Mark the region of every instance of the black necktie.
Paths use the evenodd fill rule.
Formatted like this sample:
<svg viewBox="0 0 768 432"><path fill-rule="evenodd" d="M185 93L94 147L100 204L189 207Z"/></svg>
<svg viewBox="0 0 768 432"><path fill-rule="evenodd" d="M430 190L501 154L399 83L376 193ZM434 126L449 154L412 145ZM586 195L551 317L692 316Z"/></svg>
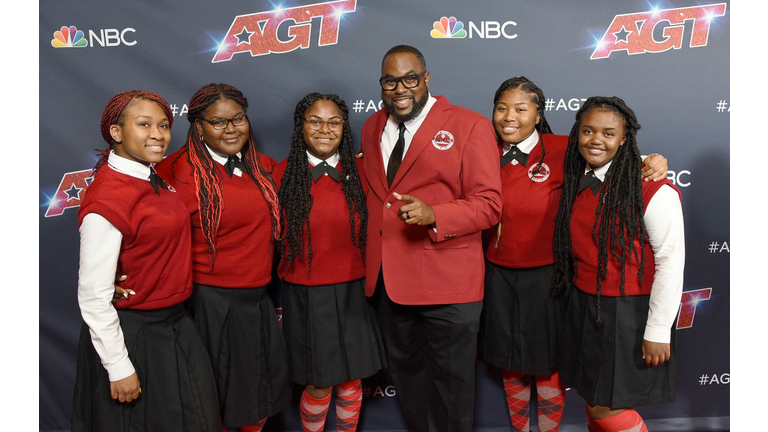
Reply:
<svg viewBox="0 0 768 432"><path fill-rule="evenodd" d="M406 129L404 123L401 122L398 127L399 131L399 136L390 156L387 169L387 175L388 185L391 186L393 180L402 161L404 148L404 134Z"/></svg>
<svg viewBox="0 0 768 432"><path fill-rule="evenodd" d="M230 178L232 177L235 168L239 168L242 171L246 173L248 172L245 165L239 158L237 155L230 155L227 161L224 166L226 171Z"/></svg>
<svg viewBox="0 0 768 432"><path fill-rule="evenodd" d="M527 165L528 155L517 148L517 146L512 146L508 152L502 156L501 161L501 167L503 167L509 163L513 160L516 160L525 167L526 163Z"/></svg>
<svg viewBox="0 0 768 432"><path fill-rule="evenodd" d="M593 191L593 195L597 195L599 189L603 182L595 176L594 171L590 171L579 179L578 194L588 187Z"/></svg>
<svg viewBox="0 0 768 432"><path fill-rule="evenodd" d="M322 161L322 162L310 169L314 181L316 181L325 174L327 173L331 178L337 182L339 182L339 170L334 167L329 165L326 161Z"/></svg>
<svg viewBox="0 0 768 432"><path fill-rule="evenodd" d="M168 187L164 180L158 175L156 173L153 167L150 167L149 181L152 186L158 195L160 195L159 188L162 188L168 191Z"/></svg>

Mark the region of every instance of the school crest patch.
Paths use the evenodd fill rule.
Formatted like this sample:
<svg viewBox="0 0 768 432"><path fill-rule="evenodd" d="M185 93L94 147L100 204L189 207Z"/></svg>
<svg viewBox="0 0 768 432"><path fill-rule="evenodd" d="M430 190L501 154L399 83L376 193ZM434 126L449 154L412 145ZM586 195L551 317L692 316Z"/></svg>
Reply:
<svg viewBox="0 0 768 432"><path fill-rule="evenodd" d="M449 132L444 130L440 130L432 139L432 143L435 148L442 151L450 149L454 143L454 139L453 135Z"/></svg>
<svg viewBox="0 0 768 432"><path fill-rule="evenodd" d="M528 173L530 180L536 182L542 182L546 181L549 177L551 173L550 169L546 163L542 163L540 169L538 163L535 163L529 168Z"/></svg>

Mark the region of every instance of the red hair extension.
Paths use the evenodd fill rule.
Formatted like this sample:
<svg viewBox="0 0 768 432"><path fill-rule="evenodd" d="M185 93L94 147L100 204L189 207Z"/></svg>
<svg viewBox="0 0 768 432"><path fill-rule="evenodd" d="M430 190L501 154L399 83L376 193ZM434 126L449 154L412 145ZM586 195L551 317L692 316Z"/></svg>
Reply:
<svg viewBox="0 0 768 432"><path fill-rule="evenodd" d="M100 125L102 137L110 146L105 149L96 149L101 155L93 170L94 174L106 163L109 153L114 143L110 133L110 127L113 125L122 125L124 121L124 113L126 108L135 100L148 100L157 103L163 110L169 121L169 128L172 127L174 117L169 104L164 98L153 92L136 89L119 93L112 97L107 103L102 113Z"/></svg>
<svg viewBox="0 0 768 432"><path fill-rule="evenodd" d="M190 124L187 139L185 145L189 162L193 168L201 225L211 258L213 268L216 251L216 234L220 221L222 200L219 175L215 163L206 149L202 139L197 130L196 124L216 101L226 99L234 101L247 111L248 101L239 90L227 84L208 84L197 91L190 101L187 117ZM249 126L249 138L243 149L243 162L266 201L270 209L272 224L273 238L279 241L282 237L279 221L279 210L276 187L269 173L261 165L252 131Z"/></svg>

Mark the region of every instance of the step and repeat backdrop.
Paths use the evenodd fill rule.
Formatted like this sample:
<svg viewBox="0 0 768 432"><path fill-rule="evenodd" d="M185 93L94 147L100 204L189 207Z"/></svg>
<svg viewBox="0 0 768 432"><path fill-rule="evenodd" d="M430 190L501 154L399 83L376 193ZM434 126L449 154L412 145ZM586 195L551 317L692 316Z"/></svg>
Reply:
<svg viewBox="0 0 768 432"><path fill-rule="evenodd" d="M424 52L430 74L430 92L491 117L493 92L506 78L525 75L545 91L546 116L555 133L568 135L579 106L591 95L621 96L635 111L642 126L637 139L644 154L661 153L669 160L668 178L681 189L685 219L687 256L684 288L677 325L679 365L677 401L639 409L652 430L728 430L730 413L730 251L729 246L730 4L692 0L571 1L491 0L480 1L340 0L324 2L263 0L126 2L79 1L65 2L44 0L39 4L39 198L39 430L68 430L80 318L76 299L79 243L76 213L97 158L94 149L105 147L98 128L103 105L117 92L138 88L158 92L171 103L175 119L170 153L179 148L186 137L188 101L197 89L211 82L232 84L242 90L251 103L248 113L260 150L278 161L288 156L295 104L309 92L336 93L347 102L356 143L365 119L382 107L378 82L382 56L392 45L410 44ZM397 390L383 373L365 380L361 430L400 431L405 429L396 400ZM475 422L477 431L509 430L509 421L499 369L478 361ZM584 402L573 391L568 391L562 430L584 430ZM268 421L266 431L301 431L297 403ZM325 429L335 428L332 414Z"/></svg>

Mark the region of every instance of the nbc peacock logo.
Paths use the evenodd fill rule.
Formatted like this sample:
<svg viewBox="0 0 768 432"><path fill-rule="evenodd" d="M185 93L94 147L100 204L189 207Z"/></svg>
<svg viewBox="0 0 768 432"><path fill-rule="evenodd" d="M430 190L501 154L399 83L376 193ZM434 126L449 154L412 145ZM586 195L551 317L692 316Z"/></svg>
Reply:
<svg viewBox="0 0 768 432"><path fill-rule="evenodd" d="M54 32L51 44L54 48L88 47L88 42L83 31L79 30L74 26L62 26L60 30Z"/></svg>
<svg viewBox="0 0 768 432"><path fill-rule="evenodd" d="M430 33L432 38L464 38L467 36L467 32L464 28L464 24L456 19L455 17L442 17L440 20L433 23L433 28Z"/></svg>

